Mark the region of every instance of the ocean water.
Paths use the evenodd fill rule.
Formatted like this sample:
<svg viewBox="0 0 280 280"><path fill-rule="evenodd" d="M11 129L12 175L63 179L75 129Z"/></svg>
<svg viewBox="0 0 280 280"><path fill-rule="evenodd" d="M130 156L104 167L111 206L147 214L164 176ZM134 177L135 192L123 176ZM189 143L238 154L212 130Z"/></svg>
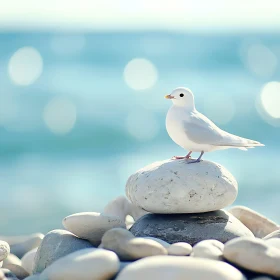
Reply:
<svg viewBox="0 0 280 280"><path fill-rule="evenodd" d="M37 231L46 232L52 229L62 227L61 220L67 215L82 211L101 211L108 201L125 193L125 184L129 174L150 163L186 153L172 141L165 130L165 116L170 104L163 96L179 85L191 88L195 95L197 109L211 118L222 128L232 133L262 142L267 146L245 152L233 149L206 154L204 158L221 163L235 176L239 184L239 194L235 204L242 204L257 210L280 223L280 211L278 205L280 197L279 162L279 149L280 130L277 123L279 119L269 119L259 103L259 97L264 85L280 79L280 38L278 34L190 34L166 32L110 33L23 33L8 32L0 34L0 234L23 234ZM39 52L43 60L42 74L30 85L22 86L17 83L13 75L29 75L19 61L16 70L11 69L11 58L17 50L24 47L32 47ZM134 90L124 78L124 70L128 62L135 58L143 58L149 60L157 70L155 84L144 90ZM75 112L75 119L68 133L62 134L49 128L56 125L63 109L52 107L52 116L46 119L47 110L54 100L63 100L62 105ZM145 84L145 68L138 79Z"/></svg>

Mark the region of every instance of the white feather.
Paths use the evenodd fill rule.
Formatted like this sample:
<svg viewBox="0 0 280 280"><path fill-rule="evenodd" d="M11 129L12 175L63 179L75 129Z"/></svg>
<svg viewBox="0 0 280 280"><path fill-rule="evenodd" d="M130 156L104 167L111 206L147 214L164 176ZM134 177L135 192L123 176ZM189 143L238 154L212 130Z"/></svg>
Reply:
<svg viewBox="0 0 280 280"><path fill-rule="evenodd" d="M259 142L234 135L227 132L221 129L205 116L197 111L195 108L193 95L191 91L185 88L178 88L172 92L171 97L174 105L168 111L166 119L166 127L169 135L175 143L187 150L197 152L205 151L206 152L231 148L237 148L245 151L249 148L252 148L258 146L265 146Z"/></svg>

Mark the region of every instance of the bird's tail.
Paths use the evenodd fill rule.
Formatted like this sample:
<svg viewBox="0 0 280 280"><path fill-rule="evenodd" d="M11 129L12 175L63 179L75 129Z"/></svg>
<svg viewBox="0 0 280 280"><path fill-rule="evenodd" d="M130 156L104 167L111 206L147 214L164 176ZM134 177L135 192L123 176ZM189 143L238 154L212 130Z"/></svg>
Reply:
<svg viewBox="0 0 280 280"><path fill-rule="evenodd" d="M243 150L247 150L248 148L252 148L260 146L265 146L265 145L257 141L249 139L244 138L230 134L228 134L228 138L230 139L226 139L225 143L221 144L223 143L219 144L222 146L225 146L237 148Z"/></svg>
<svg viewBox="0 0 280 280"><path fill-rule="evenodd" d="M253 148L259 146L265 146L265 145L257 141L244 138L241 139L245 140L244 147L249 148Z"/></svg>

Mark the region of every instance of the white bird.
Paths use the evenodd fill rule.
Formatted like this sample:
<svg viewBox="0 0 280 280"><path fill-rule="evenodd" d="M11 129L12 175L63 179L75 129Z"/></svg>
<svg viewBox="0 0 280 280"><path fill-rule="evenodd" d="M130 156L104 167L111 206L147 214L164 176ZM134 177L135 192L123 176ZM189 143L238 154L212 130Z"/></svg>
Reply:
<svg viewBox="0 0 280 280"><path fill-rule="evenodd" d="M173 141L184 149L190 152L184 157L175 156L173 159L191 159L191 152L200 152L198 159L188 162L191 163L200 162L204 152L208 152L231 148L236 148L244 150L258 146L265 146L259 142L234 135L227 132L221 129L205 116L196 110L194 100L194 96L191 90L183 87L178 87L170 94L164 97L172 100L173 105L169 110L166 117L166 128L169 135Z"/></svg>

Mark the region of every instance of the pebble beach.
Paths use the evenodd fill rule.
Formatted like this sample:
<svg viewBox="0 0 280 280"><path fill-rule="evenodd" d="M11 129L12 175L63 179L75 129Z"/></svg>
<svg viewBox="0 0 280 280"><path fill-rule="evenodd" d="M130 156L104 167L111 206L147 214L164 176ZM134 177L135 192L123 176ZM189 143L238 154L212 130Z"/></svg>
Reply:
<svg viewBox="0 0 280 280"><path fill-rule="evenodd" d="M129 177L126 184L126 196L120 196L108 202L101 213L95 212L72 213L62 219L61 228L55 229L45 234L40 233L24 236L0 236L0 280L7 280L111 280L152 280L156 279L171 280L241 280L250 279L259 280L280 279L280 226L267 217L245 206L231 206L238 194L238 182L226 168L217 163L205 160L195 164L188 164L188 160L165 160L156 162L142 168Z"/></svg>

